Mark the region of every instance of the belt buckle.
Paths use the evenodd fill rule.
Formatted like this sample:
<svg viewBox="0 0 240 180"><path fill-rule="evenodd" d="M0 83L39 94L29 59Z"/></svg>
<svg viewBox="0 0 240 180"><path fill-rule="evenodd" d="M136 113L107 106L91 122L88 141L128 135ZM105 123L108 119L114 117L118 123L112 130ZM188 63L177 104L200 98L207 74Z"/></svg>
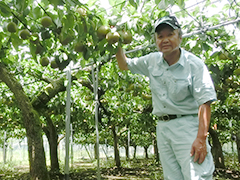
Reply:
<svg viewBox="0 0 240 180"><path fill-rule="evenodd" d="M161 115L161 120L164 121L169 121L170 119L169 115L167 114L162 116Z"/></svg>

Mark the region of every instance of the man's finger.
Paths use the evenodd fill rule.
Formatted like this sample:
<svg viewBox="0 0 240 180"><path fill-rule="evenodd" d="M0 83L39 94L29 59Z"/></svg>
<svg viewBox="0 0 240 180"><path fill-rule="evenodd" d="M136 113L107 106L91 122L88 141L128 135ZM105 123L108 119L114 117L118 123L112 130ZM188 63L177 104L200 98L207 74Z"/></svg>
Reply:
<svg viewBox="0 0 240 180"><path fill-rule="evenodd" d="M199 158L198 163L200 164L205 160L206 154L205 153L201 153Z"/></svg>
<svg viewBox="0 0 240 180"><path fill-rule="evenodd" d="M195 150L192 146L190 153L191 158L194 154L195 152Z"/></svg>
<svg viewBox="0 0 240 180"><path fill-rule="evenodd" d="M200 155L197 151L195 151L194 158L194 162L195 162L199 159Z"/></svg>

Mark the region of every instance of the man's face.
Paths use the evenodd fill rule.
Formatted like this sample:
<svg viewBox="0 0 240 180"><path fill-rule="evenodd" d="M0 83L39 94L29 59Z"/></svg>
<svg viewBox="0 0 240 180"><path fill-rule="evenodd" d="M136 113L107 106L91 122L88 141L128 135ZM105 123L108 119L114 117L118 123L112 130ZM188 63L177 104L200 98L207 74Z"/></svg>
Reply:
<svg viewBox="0 0 240 180"><path fill-rule="evenodd" d="M179 37L179 31L178 29L174 30L174 29L167 25L163 25L163 27L155 33L155 36L157 49L165 55L169 55L178 51L182 40L182 37Z"/></svg>

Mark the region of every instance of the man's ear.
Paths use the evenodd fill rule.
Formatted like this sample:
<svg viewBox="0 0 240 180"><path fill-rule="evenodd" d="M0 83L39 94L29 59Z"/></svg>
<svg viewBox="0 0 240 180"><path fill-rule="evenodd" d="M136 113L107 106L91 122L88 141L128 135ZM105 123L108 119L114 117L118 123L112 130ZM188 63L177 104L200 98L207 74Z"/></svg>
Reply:
<svg viewBox="0 0 240 180"><path fill-rule="evenodd" d="M180 45L182 41L182 32L179 28L178 30L178 34L180 41Z"/></svg>
<svg viewBox="0 0 240 180"><path fill-rule="evenodd" d="M182 36L179 32L178 34L180 42L181 45L182 42Z"/></svg>
<svg viewBox="0 0 240 180"><path fill-rule="evenodd" d="M179 37L180 41L180 45L182 42L182 36Z"/></svg>

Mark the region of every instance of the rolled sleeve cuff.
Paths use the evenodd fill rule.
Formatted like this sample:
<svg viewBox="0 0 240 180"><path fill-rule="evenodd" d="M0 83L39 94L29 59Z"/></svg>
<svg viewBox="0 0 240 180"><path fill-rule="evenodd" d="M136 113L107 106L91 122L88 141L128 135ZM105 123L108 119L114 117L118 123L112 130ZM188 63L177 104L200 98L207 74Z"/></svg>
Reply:
<svg viewBox="0 0 240 180"><path fill-rule="evenodd" d="M217 97L214 95L210 96L205 96L198 99L197 102L199 106L209 101L212 103L213 102L217 100Z"/></svg>

